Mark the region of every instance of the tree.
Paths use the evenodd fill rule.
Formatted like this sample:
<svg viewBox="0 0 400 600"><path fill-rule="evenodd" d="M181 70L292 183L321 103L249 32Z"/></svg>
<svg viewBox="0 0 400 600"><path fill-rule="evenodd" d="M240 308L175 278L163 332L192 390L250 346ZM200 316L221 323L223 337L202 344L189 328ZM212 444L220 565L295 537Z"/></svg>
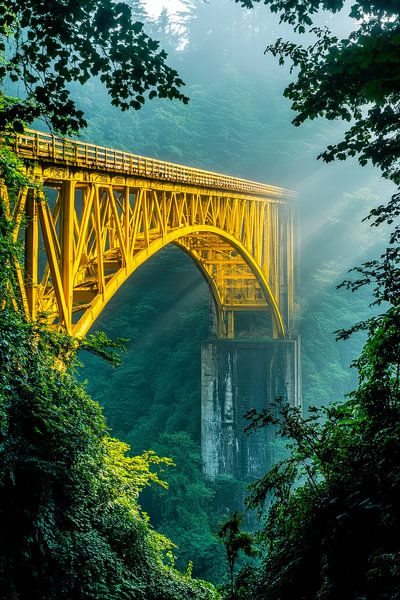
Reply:
<svg viewBox="0 0 400 600"><path fill-rule="evenodd" d="M225 546L227 560L229 567L231 591L231 598L234 598L235 593L234 578L234 568L240 552L242 552L247 556L255 556L255 551L253 547L253 539L251 535L245 532L240 529L244 517L236 511L234 511L228 520L219 527L218 536Z"/></svg>
<svg viewBox="0 0 400 600"><path fill-rule="evenodd" d="M398 575L400 521L397 508L400 500L399 454L400 416L399 369L400 359L400 327L393 324L390 317L383 317L389 321L371 333L363 351L356 363L359 373L359 385L346 402L335 404L321 410L314 409L304 419L296 409L289 407L282 399L259 414L249 414L250 429L273 425L280 436L288 441L290 456L276 465L264 477L252 484L247 502L249 507L258 510L262 525L261 538L266 549L262 567L249 578L247 593L253 597L286 600L295 597L309 599L400 598L400 581Z"/></svg>
<svg viewBox="0 0 400 600"><path fill-rule="evenodd" d="M141 3L137 1L130 4L108 0L94 0L38 2L34 0L1 0L0 5L0 81L4 86L10 82L24 84L25 98L16 98L3 92L0 96L0 131L8 127L20 132L24 123L32 123L35 119L44 118L50 126L62 133L76 131L87 125L83 115L71 98L68 84L75 81L84 84L92 77L99 77L111 96L111 103L125 111L130 108L139 109L144 104L146 95L150 98L177 98L186 103L188 99L179 91L183 84L176 71L167 65L165 51L159 48L159 43L146 35L141 22L136 20Z"/></svg>
<svg viewBox="0 0 400 600"><path fill-rule="evenodd" d="M128 447L109 436L99 405L90 398L70 370L59 369L61 360L71 367L73 340L43 331L24 321L21 315L6 306L2 307L0 323L0 490L1 503L0 514L1 543L0 548L0 598L5 600L46 599L54 597L62 598L119 600L123 598L204 598L213 597L212 589L193 580L188 580L173 569L169 559L172 546L169 541L152 530L138 504L138 493L151 482L164 485L155 470L172 462L148 452L136 457L126 457ZM8 273L10 242L4 231L0 241L1 266L0 271L0 289L4 300L10 287L10 278Z"/></svg>
<svg viewBox="0 0 400 600"><path fill-rule="evenodd" d="M368 261L355 269L360 278L342 284L354 291L373 282L374 305L384 305L386 312L365 320L338 334L343 338L360 329L367 330L368 338L360 357L354 364L359 374L358 388L342 403L321 410L313 409L305 419L281 400L258 414L249 414L250 429L273 425L281 436L289 441L290 457L274 466L272 470L251 486L248 505L259 510L263 524L261 534L266 550L262 566L248 581L247 596L284 600L295 597L306 599L400 598L400 582L398 574L400 520L397 509L400 491L399 469L400 365L400 225L395 225L386 250L380 259ZM342 142L329 146L320 156L327 162L357 156L361 166L370 161L381 169L384 176L398 186L400 182L399 144L400 89L398 79L400 60L399 2L354 1L349 10L358 27L347 38L339 40L327 27L313 24L319 8L337 13L345 2L263 0L273 11L280 13L281 21L292 25L297 33L315 35L315 40L306 48L291 41L280 40L266 49L283 61L290 59L298 77L284 92L298 113L294 120L295 126L320 116L351 122ZM396 192L387 204L371 211L372 225L392 224L400 214L400 194ZM256 2L252 0L234 0L251 9Z"/></svg>
<svg viewBox="0 0 400 600"><path fill-rule="evenodd" d="M206 578L212 581L216 579L216 574L222 576L222 569L216 571L223 561L223 550L219 545L213 534L216 525L212 521L214 514L210 509L214 495L214 491L211 483L205 480L201 470L202 464L200 452L198 446L187 432L161 433L158 440L151 445L158 454L170 456L178 468L170 469L165 478L168 483L168 489L163 489L159 486L149 490L144 501L144 505L149 512L152 522L156 529L174 541L178 547L176 553L178 561L177 565L183 570L192 560L192 573L197 577Z"/></svg>

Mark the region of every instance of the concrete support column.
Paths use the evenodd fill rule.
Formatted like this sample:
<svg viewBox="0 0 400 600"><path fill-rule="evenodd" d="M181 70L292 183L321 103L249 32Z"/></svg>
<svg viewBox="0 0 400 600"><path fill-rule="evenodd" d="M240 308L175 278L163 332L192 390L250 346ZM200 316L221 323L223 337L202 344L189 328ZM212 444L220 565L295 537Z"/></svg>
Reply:
<svg viewBox="0 0 400 600"><path fill-rule="evenodd" d="M247 423L243 415L251 409L260 410L279 396L283 396L294 406L301 406L301 395L299 369L300 343L298 337L289 340L241 341L225 339L210 339L202 343L202 388L201 409L203 470L206 476L213 479L221 475L230 475L240 480L250 480L263 474L271 465L274 459L272 439L274 435L263 429L249 436L242 431Z"/></svg>

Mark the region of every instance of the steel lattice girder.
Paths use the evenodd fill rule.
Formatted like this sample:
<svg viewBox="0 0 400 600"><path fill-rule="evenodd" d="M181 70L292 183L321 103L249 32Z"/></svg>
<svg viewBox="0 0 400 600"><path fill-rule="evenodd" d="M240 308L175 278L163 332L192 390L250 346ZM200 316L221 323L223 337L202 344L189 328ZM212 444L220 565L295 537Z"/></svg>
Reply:
<svg viewBox="0 0 400 600"><path fill-rule="evenodd" d="M283 337L290 331L293 312L293 205L284 190L280 197L276 187L273 197L194 185L120 174L116 175L111 164L109 172L67 165L48 164L52 159L41 158L29 172L39 186L21 190L10 211L14 219L14 238L24 235L25 251L25 266L16 265L23 304L29 318L60 328L75 336L84 336L105 305L126 279L151 256L168 244L174 243L192 257L208 281L220 315L228 311L247 310L268 310L272 312L276 336ZM2 194L6 200L6 191L3 185ZM21 225L25 219L25 229L23 234Z"/></svg>

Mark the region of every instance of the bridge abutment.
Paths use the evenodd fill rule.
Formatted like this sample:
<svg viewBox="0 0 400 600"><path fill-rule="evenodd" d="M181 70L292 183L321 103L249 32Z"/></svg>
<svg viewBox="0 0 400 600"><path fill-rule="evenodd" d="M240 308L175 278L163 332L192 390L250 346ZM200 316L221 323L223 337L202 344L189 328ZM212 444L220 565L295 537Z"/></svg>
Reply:
<svg viewBox="0 0 400 600"><path fill-rule="evenodd" d="M262 341L247 339L226 339L210 338L202 343L201 356L201 424L202 430L201 435L203 466L204 474L211 479L221 476L230 476L243 481L250 480L260 476L273 464L275 452L272 433L262 429L249 436L243 430L247 423L243 415L251 409L261 410L277 396L283 396L292 406L301 406L300 357L300 338L294 337L290 339L271 339Z"/></svg>

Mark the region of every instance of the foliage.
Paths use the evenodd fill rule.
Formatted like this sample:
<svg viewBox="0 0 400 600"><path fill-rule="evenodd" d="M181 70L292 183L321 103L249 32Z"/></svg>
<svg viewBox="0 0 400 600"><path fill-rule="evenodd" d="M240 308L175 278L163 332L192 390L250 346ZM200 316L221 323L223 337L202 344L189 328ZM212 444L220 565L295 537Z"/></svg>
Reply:
<svg viewBox="0 0 400 600"><path fill-rule="evenodd" d="M240 552L243 552L247 556L254 556L255 552L252 542L253 542L252 536L240 528L244 518L238 511L234 511L228 520L223 523L218 530L218 536L224 545L226 552L226 556L229 567L231 589L230 590L230 597L234 598L235 594L234 577L234 569Z"/></svg>
<svg viewBox="0 0 400 600"><path fill-rule="evenodd" d="M2 499L0 513L2 536L0 551L1 598L11 600L60 598L93 600L215 598L219 596L210 584L183 575L174 569L173 544L164 536L152 530L138 503L138 494L149 484L167 485L160 476L164 466L172 466L172 461L148 451L138 456L126 456L129 446L109 436L99 405L90 398L74 377L74 356L79 346L116 363L122 341L112 342L103 334L98 334L79 344L66 336L51 333L27 323L19 312L14 312L17 296L14 274L19 250L12 240L13 223L1 205L0 270L0 494ZM62 132L76 130L85 124L83 115L71 99L68 84L74 81L83 83L96 74L107 88L115 105L125 110L129 107L140 108L147 90L150 98L157 96L187 100L178 89L183 85L176 72L165 65L166 54L142 31L142 24L132 20L138 6L105 1L101 2L44 3L30 2L1 2L0 31L2 35L0 78L8 83L22 81L26 90L25 99L1 94L1 130L20 131L25 123L43 116L52 127ZM14 187L28 184L23 166L11 153L2 150L0 158L3 174L12 201Z"/></svg>
<svg viewBox="0 0 400 600"><path fill-rule="evenodd" d="M398 570L400 521L397 509L400 491L399 469L400 457L398 448L400 405L399 381L400 363L399 226L395 225L388 247L378 260L371 260L354 269L360 278L342 284L353 291L373 282L373 304L387 310L338 333L344 339L356 331L366 330L368 338L360 357L354 364L360 374L358 387L345 402L322 409L311 408L309 417L304 418L280 399L259 414L249 414L250 430L273 425L282 437L289 439L290 457L280 462L250 488L248 506L259 510L263 525L260 538L265 549L263 565L248 578L246 596L284 600L291 598L400 598L400 587ZM280 40L266 48L283 63L290 58L298 78L287 86L285 93L298 113L293 122L297 125L320 116L352 122L340 143L328 146L321 156L326 162L356 156L363 167L370 161L380 168L384 176L396 185L400 183L398 141L399 106L400 99L397 74L400 61L398 2L352 2L350 13L358 28L341 40L327 29L313 24L319 8L335 12L343 8L344 2L263 0L272 10L280 14L281 21L293 25L296 32L314 34L314 42L306 48L294 42ZM399 194L395 193L388 203L370 211L371 225L392 224L399 215ZM235 0L250 8L256 3L251 0Z"/></svg>
<svg viewBox="0 0 400 600"><path fill-rule="evenodd" d="M249 415L251 429L274 424L280 435L289 440L290 457L276 465L271 471L251 486L248 502L249 507L258 508L264 524L260 537L266 550L262 568L250 578L247 589L256 598L287 599L295 597L306 598L400 598L400 588L397 565L399 560L398 539L400 528L397 508L400 497L399 460L399 440L400 394L399 390L400 340L399 314L394 308L383 317L384 325L370 332L370 337L356 365L360 376L359 386L346 402L323 409L314 409L306 419L282 401L258 414Z"/></svg>
<svg viewBox="0 0 400 600"><path fill-rule="evenodd" d="M217 501L215 485L205 479L201 471L201 457L198 445L187 432L161 433L153 444L155 452L172 457L177 467L167 472L164 477L168 483L168 490L157 487L148 490L143 499L143 504L149 513L152 522L157 530L172 539L176 545L177 565L182 571L188 564L194 576L209 579L214 582L220 582L224 575L223 562L223 553L214 534L220 515L220 508Z"/></svg>
<svg viewBox="0 0 400 600"><path fill-rule="evenodd" d="M21 131L25 123L31 123L38 118L45 118L52 127L63 133L79 130L86 125L82 111L76 108L68 87L69 82L87 83L90 78L99 77L110 95L112 104L124 110L141 108L147 94L150 99L154 97L187 100L180 90L183 84L176 71L166 64L167 54L143 30L143 23L134 20L136 11L127 3L121 2L85 0L65 3L61 0L56 0L49 3L22 0L18 1L3 0L0 4L0 81L22 82L25 89L25 98L18 98L2 93L0 97L0 130L10 127L13 131Z"/></svg>
<svg viewBox="0 0 400 600"><path fill-rule="evenodd" d="M186 567L189 558L194 559L194 572L215 579L221 578L222 548L217 550L211 532L219 515L212 496L213 488L201 477L199 447L199 414L200 374L198 357L200 340L207 335L207 295L193 275L195 268L168 252L156 258L159 270L146 263L110 308L114 314L105 313L100 325L114 335L132 338L124 364L118 371L93 361L88 375L90 388L104 406L114 433L130 443L137 454L149 447L174 458L178 466L162 476L170 482L169 492L157 487L141 495L141 502L155 520L155 524L178 544L178 564ZM265 66L255 58L257 49L263 47L265 33L275 32L273 24L263 25L259 16L227 14L229 5L198 3L188 22L188 46L180 53L171 47L171 33L166 26L162 46L171 48L171 59L191 84L188 95L192 98L190 109L180 103L146 103L144 110L131 116L112 109L100 81L88 81L83 88L76 85L71 88L72 96L79 98L78 109L83 108L89 125L88 140L184 162L295 187L308 169L304 158L316 153L322 140L331 140L337 130L334 123L301 135L285 126L289 111L278 94L282 80L269 65L269 80L265 82ZM341 313L346 312L350 323L359 307L347 299L339 303L327 289L341 272L327 270L316 282L315 297L321 304L309 306L302 323L303 331L312 334L314 342L305 347L307 362L306 382L312 377L314 386L307 384L314 401L322 388L348 389L347 355L343 358L328 337L330 332L339 326ZM322 248L329 248L324 230L311 250L303 251L302 269L311 255L320 258ZM351 254L360 242L358 234L351 227L346 234L347 241L354 238L353 246L343 249L343 241L337 232L337 246L330 250ZM339 203L337 190L330 182L326 187L327 205ZM193 441L178 434L174 456L174 435L184 429L189 432L198 445L194 453ZM320 358L329 354L329 365L322 370ZM320 201L318 189L312 210L313 218ZM302 293L302 305L309 278L305 272ZM171 435L170 439L158 437L163 428ZM159 39L162 32L156 26L152 37ZM319 319L320 328L313 328L313 318ZM188 490L178 502L181 489ZM151 508L158 503L159 513ZM179 509L174 516L174 504Z"/></svg>
<svg viewBox="0 0 400 600"><path fill-rule="evenodd" d="M122 363L121 354L126 351L126 344L129 340L126 338L120 338L112 339L107 336L107 334L102 331L97 331L96 333L90 334L83 339L79 341L79 350L85 350L105 360L114 367L117 367Z"/></svg>

